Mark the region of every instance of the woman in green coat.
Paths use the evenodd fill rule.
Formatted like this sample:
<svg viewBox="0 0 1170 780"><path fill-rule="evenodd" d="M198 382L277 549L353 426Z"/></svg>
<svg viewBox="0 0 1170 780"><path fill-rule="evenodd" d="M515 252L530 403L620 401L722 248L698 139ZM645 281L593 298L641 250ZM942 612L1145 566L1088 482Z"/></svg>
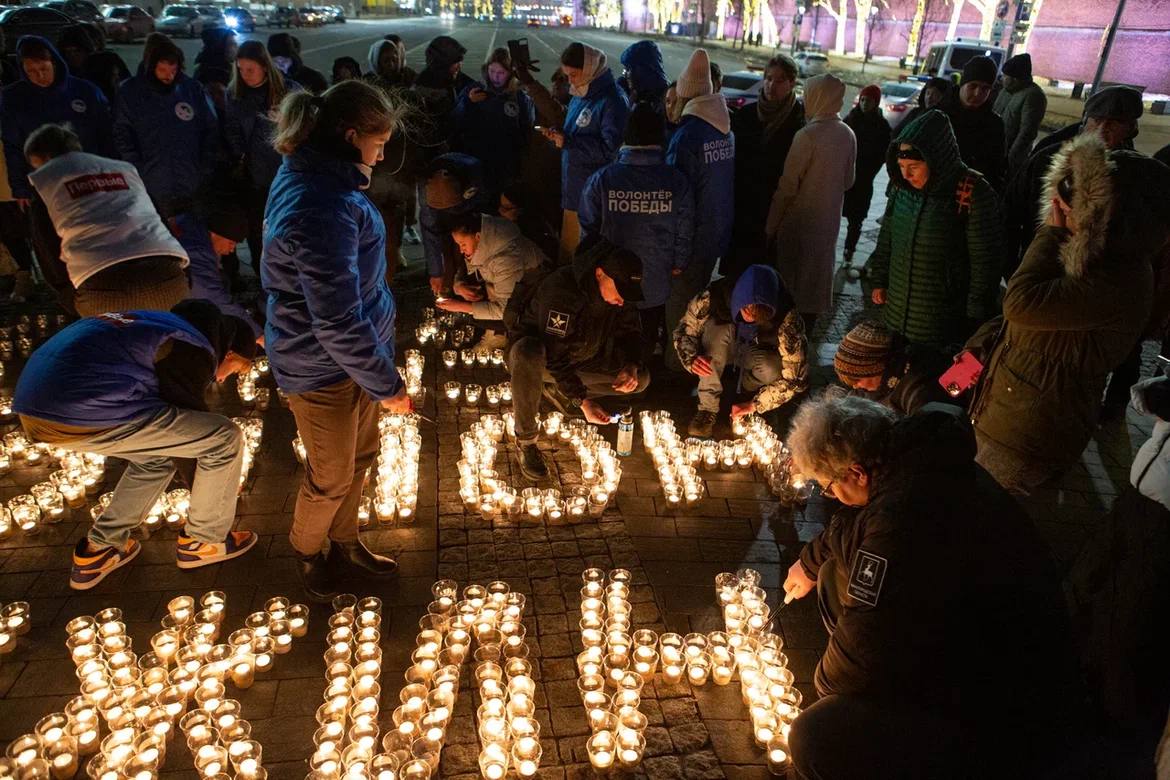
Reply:
<svg viewBox="0 0 1170 780"><path fill-rule="evenodd" d="M889 329L902 335L910 343L940 347L960 343L993 313L1002 261L1002 230L995 193L982 176L962 163L953 131L945 114L931 109L905 126L890 146L887 158L890 186L887 205L876 247L867 264L873 303L883 306L883 321Z"/></svg>
<svg viewBox="0 0 1170 780"><path fill-rule="evenodd" d="M1106 379L1132 349L1147 322L1153 299L1152 251L1158 248L1142 237L1165 231L1150 230L1156 220L1143 218L1142 191L1126 173L1133 167L1156 163L1133 153L1109 152L1096 134L1081 134L1056 155L1045 179L1044 222L1007 287L1002 328L990 351L971 407L978 447L977 461L1004 487L1022 494L1054 477L1079 459L1097 424Z"/></svg>

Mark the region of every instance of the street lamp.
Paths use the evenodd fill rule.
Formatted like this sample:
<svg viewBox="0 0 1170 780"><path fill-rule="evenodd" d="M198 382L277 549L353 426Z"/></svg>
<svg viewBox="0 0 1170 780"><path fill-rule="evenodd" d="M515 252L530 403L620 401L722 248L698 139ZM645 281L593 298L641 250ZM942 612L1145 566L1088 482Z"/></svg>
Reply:
<svg viewBox="0 0 1170 780"><path fill-rule="evenodd" d="M791 54L795 54L800 35L800 31L802 24L804 15L808 8L802 3L797 2L795 9L796 11L793 22L793 36L790 51Z"/></svg>

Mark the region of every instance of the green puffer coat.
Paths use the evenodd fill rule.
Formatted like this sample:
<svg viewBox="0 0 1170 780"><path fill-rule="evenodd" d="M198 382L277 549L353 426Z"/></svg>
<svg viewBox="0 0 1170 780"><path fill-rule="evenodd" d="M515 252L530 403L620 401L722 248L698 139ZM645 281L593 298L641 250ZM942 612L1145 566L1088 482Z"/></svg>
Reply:
<svg viewBox="0 0 1170 780"><path fill-rule="evenodd" d="M1156 162L1132 153L1107 151L1097 135L1085 134L1068 143L1055 155L1045 181L1042 217L1047 221L1058 182L1071 176L1074 195L1069 223L1078 226L1075 233L1061 227L1042 225L1004 294L1004 327L989 356L970 410L979 440L991 442L1055 474L1078 460L1096 428L1106 379L1134 347L1150 313L1154 292L1150 252L1166 244L1167 225L1144 236L1142 225L1158 223L1140 203L1150 190L1137 186L1126 169L1129 162L1154 166Z"/></svg>
<svg viewBox="0 0 1170 780"><path fill-rule="evenodd" d="M1002 229L995 192L980 175L963 164L946 114L932 109L909 123L891 144L886 157L890 180L888 200L876 249L868 261L868 274L874 288L887 290L883 318L888 328L903 335L908 342L941 346L964 340L972 326L992 316L1002 260ZM902 178L896 155L900 144L910 144L921 152L931 171L925 189L916 190Z"/></svg>

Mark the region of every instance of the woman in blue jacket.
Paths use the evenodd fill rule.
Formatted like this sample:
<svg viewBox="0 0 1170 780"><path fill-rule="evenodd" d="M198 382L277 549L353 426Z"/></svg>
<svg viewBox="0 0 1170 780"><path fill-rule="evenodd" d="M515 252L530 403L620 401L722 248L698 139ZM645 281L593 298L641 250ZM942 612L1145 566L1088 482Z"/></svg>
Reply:
<svg viewBox="0 0 1170 780"><path fill-rule="evenodd" d="M397 571L396 561L371 553L358 539L357 513L366 472L377 454L379 405L394 412L409 412L412 406L394 362L395 302L385 281L385 227L379 212L364 194L372 168L383 156L383 146L398 126L399 113L382 91L363 82L343 81L318 98L302 91L288 96L282 105L274 148L285 156L273 183L266 211L261 281L267 296L266 346L275 379L288 396L306 452L306 471L295 506L290 541L301 559L301 573L307 595L317 601L335 596L339 576L349 573L389 575ZM328 540L328 555L321 553Z"/></svg>
<svg viewBox="0 0 1170 780"><path fill-rule="evenodd" d="M203 86L183 72L184 58L182 50L168 37L160 33L150 33L144 46L142 66L138 74L123 83L118 97L114 127L114 140L120 157L137 168L152 200L165 219L192 208L199 185L211 174L217 152L218 122L214 106Z"/></svg>
<svg viewBox="0 0 1170 780"><path fill-rule="evenodd" d="M473 84L461 94L455 108L455 120L459 150L482 161L490 199L494 203L500 191L519 177L522 158L527 149L535 121L535 109L531 98L521 90L512 70L511 56L506 48L496 48L483 68L484 84Z"/></svg>
<svg viewBox="0 0 1170 780"><path fill-rule="evenodd" d="M248 245L254 267L260 259L262 222L269 189L281 163L280 155L275 151L272 142L276 117L285 94L301 91L300 85L282 75L263 44L258 41L248 41L240 45L231 81L227 91L225 133L231 159L237 166L249 194L246 203L250 224Z"/></svg>
<svg viewBox="0 0 1170 780"><path fill-rule="evenodd" d="M580 226L577 214L580 196L586 182L593 173L615 160L620 147L629 111L628 100L608 66L605 53L581 42L573 42L565 49L561 57L561 69L569 78L571 98L562 130L546 129L544 134L562 150L562 201L561 262L566 261L573 254L580 239Z"/></svg>

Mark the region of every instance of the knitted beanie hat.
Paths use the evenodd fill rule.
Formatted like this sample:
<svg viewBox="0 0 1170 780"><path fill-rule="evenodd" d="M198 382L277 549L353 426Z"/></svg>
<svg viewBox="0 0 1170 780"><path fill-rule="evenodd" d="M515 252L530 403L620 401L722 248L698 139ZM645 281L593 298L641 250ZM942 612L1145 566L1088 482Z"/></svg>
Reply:
<svg viewBox="0 0 1170 780"><path fill-rule="evenodd" d="M709 56L705 49L700 48L694 51L685 69L678 79L676 87L676 91L679 98L686 99L712 94L713 90L711 79Z"/></svg>
<svg viewBox="0 0 1170 780"><path fill-rule="evenodd" d="M984 55L980 55L969 60L963 69L960 83L965 84L971 82L977 82L984 83L990 86L994 84L998 75L998 68L994 60Z"/></svg>
<svg viewBox="0 0 1170 780"><path fill-rule="evenodd" d="M1032 61L1029 53L1021 53L1010 58L1002 65L1002 73L1006 76L1011 76L1015 78L1028 79L1032 79Z"/></svg>
<svg viewBox="0 0 1170 780"><path fill-rule="evenodd" d="M862 89L859 94L859 99L868 97L870 99L880 103L882 93L881 92L881 88L876 84L870 84Z"/></svg>
<svg viewBox="0 0 1170 780"><path fill-rule="evenodd" d="M847 333L839 346L834 358L834 368L841 381L852 388L858 380L883 376L893 348L893 335L882 323L867 320L860 323Z"/></svg>

